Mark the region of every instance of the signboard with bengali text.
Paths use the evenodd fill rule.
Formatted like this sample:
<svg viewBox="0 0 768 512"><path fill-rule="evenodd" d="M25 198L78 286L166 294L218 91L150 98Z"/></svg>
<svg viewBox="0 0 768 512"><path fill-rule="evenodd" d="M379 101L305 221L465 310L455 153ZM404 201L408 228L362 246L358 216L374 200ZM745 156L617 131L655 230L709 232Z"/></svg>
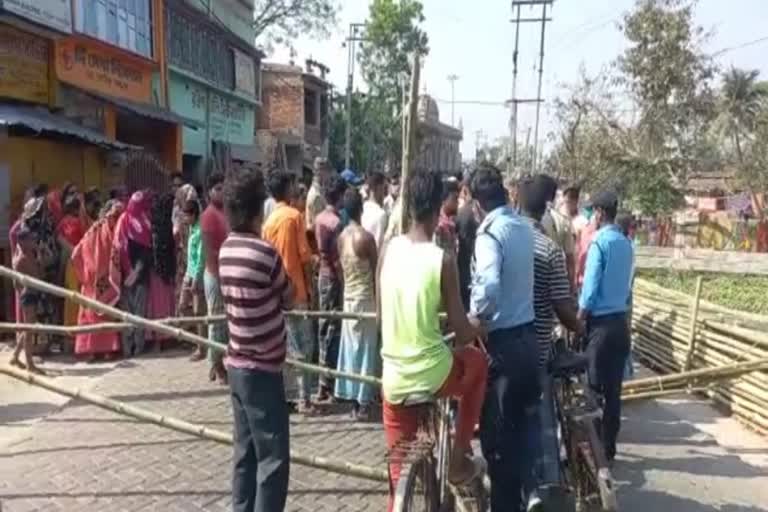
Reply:
<svg viewBox="0 0 768 512"><path fill-rule="evenodd" d="M0 97L11 98L36 103L47 104L49 99L49 44L47 40L27 33L8 26L0 26Z"/></svg>
<svg viewBox="0 0 768 512"><path fill-rule="evenodd" d="M152 78L153 64L123 55L119 49L112 50L100 45L85 42L73 37L63 39L56 42L55 68L57 77L62 81L95 92L119 98L123 98L137 102L146 103L151 102Z"/></svg>

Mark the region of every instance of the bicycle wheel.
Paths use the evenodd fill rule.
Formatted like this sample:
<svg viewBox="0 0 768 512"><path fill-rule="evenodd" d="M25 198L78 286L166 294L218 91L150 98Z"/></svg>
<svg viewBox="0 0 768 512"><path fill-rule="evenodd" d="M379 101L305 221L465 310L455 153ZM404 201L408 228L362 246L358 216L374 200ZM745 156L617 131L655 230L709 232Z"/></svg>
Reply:
<svg viewBox="0 0 768 512"><path fill-rule="evenodd" d="M581 448L590 466L590 470L594 479L594 485L600 497L601 506L604 512L614 512L618 511L618 505L613 478L603 446L602 442L597 433L594 423L590 421L585 425L586 435L586 443L582 443Z"/></svg>
<svg viewBox="0 0 768 512"><path fill-rule="evenodd" d="M425 456L417 460L403 465L395 491L393 512L438 512L439 507L438 488L435 471L434 459L430 456Z"/></svg>

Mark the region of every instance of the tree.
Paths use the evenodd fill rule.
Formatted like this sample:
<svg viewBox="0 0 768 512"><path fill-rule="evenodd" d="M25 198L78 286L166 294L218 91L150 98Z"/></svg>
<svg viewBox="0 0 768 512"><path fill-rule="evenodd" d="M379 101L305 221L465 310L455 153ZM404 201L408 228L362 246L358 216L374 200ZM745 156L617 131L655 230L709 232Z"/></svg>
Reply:
<svg viewBox="0 0 768 512"><path fill-rule="evenodd" d="M417 0L373 0L370 5L364 40L361 46L360 64L363 77L368 86L368 106L375 105L376 110L383 109L384 115L379 120L378 130L386 140L389 153L388 158L392 161L398 161L401 150L401 119L404 101L403 90L405 84L409 83L411 71L411 59L417 53L423 56L428 53L428 36L418 25L424 21L423 5Z"/></svg>
<svg viewBox="0 0 768 512"><path fill-rule="evenodd" d="M268 47L274 45L285 45L300 35L307 35L325 37L329 36L329 26L335 25L338 7L333 0L255 0L254 5L254 18L253 25L255 32L255 37Z"/></svg>
<svg viewBox="0 0 768 512"><path fill-rule="evenodd" d="M707 36L703 29L695 24L693 18L696 0L637 0L635 11L626 14L621 27L629 45L617 62L621 83L629 88L641 112L637 130L637 156L643 155L651 161L667 161L672 178L683 179L693 165L693 157L714 115L714 97L711 86L715 68L710 58L703 52L702 45Z"/></svg>
<svg viewBox="0 0 768 512"><path fill-rule="evenodd" d="M758 118L764 112L765 104L768 93L765 89L758 87L759 70L753 70L747 71L733 68L724 75L720 98L717 128L732 144L738 164L742 171L747 164L747 160L745 156L745 144L749 143L752 138L757 125Z"/></svg>
<svg viewBox="0 0 768 512"><path fill-rule="evenodd" d="M723 143L726 162L735 167L739 181L750 191L754 205L758 205L757 190L764 190L767 184L766 169L768 165L768 113L765 108L768 97L768 90L758 82L759 71L732 68L724 75L719 99L717 120L715 124L715 132L719 134Z"/></svg>
<svg viewBox="0 0 768 512"><path fill-rule="evenodd" d="M369 95L356 92L352 95L351 168L360 172L367 173L374 170L384 170L379 167L386 157L391 148L383 128L392 123L391 113L376 102L372 101ZM333 100L333 112L329 140L329 157L334 168L342 169L345 162L345 129L347 112L346 95L336 95Z"/></svg>
<svg viewBox="0 0 768 512"><path fill-rule="evenodd" d="M549 135L554 145L546 164L548 172L569 180L580 180L589 188L595 188L616 178L617 160L623 155L627 129L622 127L615 105L616 101L609 89L611 80L608 71L599 72L595 77L588 76L582 67L577 83L564 87L565 95L555 99L555 117L558 127L557 131Z"/></svg>

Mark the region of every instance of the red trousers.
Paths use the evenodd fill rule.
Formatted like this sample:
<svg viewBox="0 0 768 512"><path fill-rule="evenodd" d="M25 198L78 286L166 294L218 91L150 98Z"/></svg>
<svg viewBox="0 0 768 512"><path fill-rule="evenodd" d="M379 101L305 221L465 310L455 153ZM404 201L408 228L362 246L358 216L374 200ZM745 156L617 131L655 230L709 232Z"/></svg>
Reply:
<svg viewBox="0 0 768 512"><path fill-rule="evenodd" d="M453 363L448 377L436 394L437 397L452 397L459 400L456 422L454 446L466 452L470 451L475 426L479 420L486 390L488 367L486 356L479 350L473 347L464 347L453 352ZM383 400L383 422L387 446L391 453L398 443L415 439L424 408L418 407L405 407ZM398 482L401 469L401 464L398 457L395 453L389 465L390 481L390 492L388 506L388 511L392 511L394 491Z"/></svg>

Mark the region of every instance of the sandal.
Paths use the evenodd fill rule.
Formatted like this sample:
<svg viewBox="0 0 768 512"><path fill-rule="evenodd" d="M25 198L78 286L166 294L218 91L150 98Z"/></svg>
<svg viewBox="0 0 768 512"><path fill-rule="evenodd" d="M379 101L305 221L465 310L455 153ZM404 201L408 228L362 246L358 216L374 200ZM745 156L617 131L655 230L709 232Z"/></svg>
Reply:
<svg viewBox="0 0 768 512"><path fill-rule="evenodd" d="M10 361L9 360L9 365L17 367L17 368L27 370L26 365L19 360L18 359L14 359Z"/></svg>
<svg viewBox="0 0 768 512"><path fill-rule="evenodd" d="M486 471L487 465L485 459L480 456L475 456L467 455L464 459L464 466L459 474L460 475L452 474L455 471L449 471L449 482L453 485L459 487L466 486L480 476Z"/></svg>

